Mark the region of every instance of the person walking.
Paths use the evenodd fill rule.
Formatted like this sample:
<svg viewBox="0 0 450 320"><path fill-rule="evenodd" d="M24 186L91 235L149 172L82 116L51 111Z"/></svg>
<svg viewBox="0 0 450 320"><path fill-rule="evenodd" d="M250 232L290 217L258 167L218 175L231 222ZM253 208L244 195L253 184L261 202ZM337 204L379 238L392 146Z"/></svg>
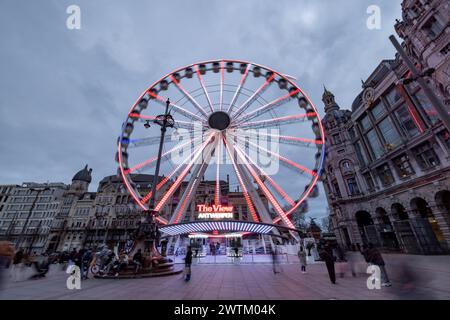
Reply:
<svg viewBox="0 0 450 320"><path fill-rule="evenodd" d="M143 258L142 251L143 250L139 249L138 250L133 256L133 260L132 258L134 265L135 263L136 268L135 269L135 274L142 268Z"/></svg>
<svg viewBox="0 0 450 320"><path fill-rule="evenodd" d="M92 251L91 249L87 249L83 255L81 261L81 268L82 280L84 280L88 279L88 277L89 269L92 258Z"/></svg>
<svg viewBox="0 0 450 320"><path fill-rule="evenodd" d="M299 251L298 252L298 256L301 267L301 271L304 275L306 273L306 269L307 261L306 253L303 247L304 246L301 246Z"/></svg>
<svg viewBox="0 0 450 320"><path fill-rule="evenodd" d="M379 250L371 243L369 243L368 250L368 258L370 263L379 267L380 268L381 276L381 285L387 287L393 286L392 285L388 277L385 267L385 263Z"/></svg>
<svg viewBox="0 0 450 320"><path fill-rule="evenodd" d="M279 258L277 248L275 245L271 252L272 258L273 269L273 273L276 274L280 273L279 268L278 270Z"/></svg>
<svg viewBox="0 0 450 320"><path fill-rule="evenodd" d="M185 258L184 257L185 265L185 281L189 281L191 278L191 273L192 255L192 251L190 246L188 246Z"/></svg>
<svg viewBox="0 0 450 320"><path fill-rule="evenodd" d="M334 266L335 260L332 251L332 250L327 244L325 247L322 251L320 255L322 259L323 260L324 260L326 265L330 280L332 284L336 284L335 265Z"/></svg>

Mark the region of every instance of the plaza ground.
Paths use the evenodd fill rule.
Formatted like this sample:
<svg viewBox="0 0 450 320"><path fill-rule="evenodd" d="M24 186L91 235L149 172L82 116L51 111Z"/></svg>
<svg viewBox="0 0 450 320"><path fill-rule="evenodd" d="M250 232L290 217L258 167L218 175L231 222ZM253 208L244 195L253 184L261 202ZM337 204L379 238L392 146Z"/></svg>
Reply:
<svg viewBox="0 0 450 320"><path fill-rule="evenodd" d="M0 292L0 299L87 299L91 300L104 299L157 299L214 300L218 299L231 300L257 299L268 300L290 299L299 300L317 299L322 300L412 299L450 299L450 256L431 256L385 255L387 269L393 283L393 287L384 287L380 290L369 290L366 285L367 275L361 274L353 278L349 266L338 264L336 269L345 271L343 279L338 273L336 285L331 284L324 264L319 262L308 266L307 274L302 274L299 266L294 257L290 257L289 261L281 265L282 272L278 274L273 273L271 264L263 262L254 264L219 264L205 263L195 264L192 268L192 279L189 283L184 282L181 274L167 277L135 279L90 279L82 282L81 290L69 290L66 286L67 274L58 268L53 270L46 278L38 280L25 280L14 282L7 280Z"/></svg>

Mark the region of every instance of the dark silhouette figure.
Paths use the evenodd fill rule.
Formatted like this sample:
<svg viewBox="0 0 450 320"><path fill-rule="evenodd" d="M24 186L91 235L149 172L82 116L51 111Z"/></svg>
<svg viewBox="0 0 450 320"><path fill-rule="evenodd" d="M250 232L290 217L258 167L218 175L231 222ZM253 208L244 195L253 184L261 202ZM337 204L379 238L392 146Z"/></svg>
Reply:
<svg viewBox="0 0 450 320"><path fill-rule="evenodd" d="M333 284L336 284L335 266L334 264L335 260L333 255L332 250L329 246L325 246L324 250L320 254L322 261L323 259L326 265L330 280Z"/></svg>
<svg viewBox="0 0 450 320"><path fill-rule="evenodd" d="M187 250L186 255L184 259L185 263L185 281L189 281L191 278L191 273L192 255L192 251L190 245Z"/></svg>

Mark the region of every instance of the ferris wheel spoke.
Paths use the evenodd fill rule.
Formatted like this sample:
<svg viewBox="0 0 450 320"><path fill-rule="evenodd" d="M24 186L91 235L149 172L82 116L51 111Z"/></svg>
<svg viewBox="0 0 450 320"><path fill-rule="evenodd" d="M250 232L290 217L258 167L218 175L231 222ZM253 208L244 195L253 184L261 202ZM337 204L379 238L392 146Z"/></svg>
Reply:
<svg viewBox="0 0 450 320"><path fill-rule="evenodd" d="M212 134L211 134L206 141L202 144L200 149L196 152L189 163L183 171L159 202L155 208L156 211L158 211L165 205L168 200L173 194L187 175L192 167L203 153L206 147L211 141L214 135Z"/></svg>
<svg viewBox="0 0 450 320"><path fill-rule="evenodd" d="M216 176L215 195L214 200L216 205L220 205L220 168L221 156L222 142L222 138L221 140L222 133L218 133L217 138L217 145L215 150L216 154Z"/></svg>
<svg viewBox="0 0 450 320"><path fill-rule="evenodd" d="M240 150L247 160L249 162L259 171L261 176L263 176L276 191L279 194L292 206L296 205L295 204L295 201L287 195L287 194L265 171L261 168L246 154L243 151L237 144L235 144L235 148Z"/></svg>
<svg viewBox="0 0 450 320"><path fill-rule="evenodd" d="M224 81L224 73L225 65L224 67L224 62L223 59L220 63L221 67L220 72L220 85L219 102L219 110L222 111L223 103L223 99Z"/></svg>
<svg viewBox="0 0 450 320"><path fill-rule="evenodd" d="M274 107L278 107L289 102L293 96L294 96L300 92L300 91L301 90L297 89L284 96L278 98L272 101L245 115L237 121L237 125L246 121L248 121L260 116L268 112L274 108Z"/></svg>
<svg viewBox="0 0 450 320"><path fill-rule="evenodd" d="M244 143L248 142L248 144L256 149L267 153L273 156L292 167L302 172L310 174L311 176L315 176L318 174L317 173L293 161L289 159L284 157L277 153L269 150L251 141L246 141L241 137L236 136L239 142Z"/></svg>
<svg viewBox="0 0 450 320"><path fill-rule="evenodd" d="M266 133L261 131L243 130L242 135L243 136L255 139L259 139L261 137L265 137L273 139L278 142L283 144L294 145L308 148L312 148L316 149L319 146L323 145L323 142L320 140L303 138L276 134ZM239 128L235 131L239 132Z"/></svg>
<svg viewBox="0 0 450 320"><path fill-rule="evenodd" d="M201 180L201 178L204 174L209 164L211 158L213 145L210 145L210 149L205 149L206 156L203 162L197 165L193 172L190 180L186 189L183 194L181 198L181 202L177 206L171 218L171 223L178 223L183 217L185 213L187 206L191 203L193 198L195 195Z"/></svg>
<svg viewBox="0 0 450 320"><path fill-rule="evenodd" d="M248 170L250 174L256 182L259 187L263 192L266 197L272 205L272 206L277 214L283 221L287 226L291 228L295 228L294 226L285 213L278 202L272 194L267 188L260 178L253 169L250 165L246 164L243 166ZM244 163L246 162L243 154L239 149L235 149L237 154L241 159Z"/></svg>
<svg viewBox="0 0 450 320"><path fill-rule="evenodd" d="M177 113L182 115L192 120L194 120L204 122L204 119L184 108L176 104L171 102L170 105ZM153 92L149 91L148 90L148 94L155 99L156 102L163 106L166 106L166 100L160 96Z"/></svg>
<svg viewBox="0 0 450 320"><path fill-rule="evenodd" d="M307 120L307 118L312 116L312 114L298 114L296 115L286 116L267 120L263 120L250 122L239 123L239 128L250 128L254 129L259 128L266 128L275 126L286 125L299 122L303 122Z"/></svg>
<svg viewBox="0 0 450 320"><path fill-rule="evenodd" d="M129 174L135 172L135 171L143 168L144 167L148 166L157 161L157 157L155 156L128 169L123 171L125 174ZM199 140L203 137L198 137L190 139L188 141L182 144L178 145L163 153L162 156L163 157L170 155L171 153L181 149L197 140Z"/></svg>
<svg viewBox="0 0 450 320"><path fill-rule="evenodd" d="M213 104L212 103L208 92L205 86L202 75L200 73L199 66L196 67L196 72L198 79L200 83L205 96L206 96L208 103L209 106L211 110L211 112L214 112Z"/></svg>
<svg viewBox="0 0 450 320"><path fill-rule="evenodd" d="M246 187L238 167L234 159L234 155L224 137L223 142L231 160L238 182L242 189L244 195L244 199L245 199L253 221L258 222L260 221L255 209L255 208L249 195L249 193Z"/></svg>
<svg viewBox="0 0 450 320"><path fill-rule="evenodd" d="M252 65L248 64L246 69L240 81L239 85L236 90L230 103L227 113L230 114L239 95L244 85L248 75L251 66Z"/></svg>
<svg viewBox="0 0 450 320"><path fill-rule="evenodd" d="M173 170L157 184L157 191L159 191L172 177L184 167L185 167L187 163L190 159L192 155L192 154L197 152L201 146L199 146L193 150L193 153L189 153L187 157ZM150 191L141 199L141 203L143 204L147 202L150 198L152 194L152 191Z"/></svg>
<svg viewBox="0 0 450 320"><path fill-rule="evenodd" d="M205 121L208 117L208 115L207 113L201 106L186 90L180 83L178 80L177 80L171 75L170 77L182 94L186 95L185 96L193 105L205 118L204 119Z"/></svg>
<svg viewBox="0 0 450 320"><path fill-rule="evenodd" d="M248 109L258 98L268 87L272 82L275 77L275 74L272 74L264 83L264 84L259 87L246 101L242 104L232 116L235 118L239 117L244 111Z"/></svg>

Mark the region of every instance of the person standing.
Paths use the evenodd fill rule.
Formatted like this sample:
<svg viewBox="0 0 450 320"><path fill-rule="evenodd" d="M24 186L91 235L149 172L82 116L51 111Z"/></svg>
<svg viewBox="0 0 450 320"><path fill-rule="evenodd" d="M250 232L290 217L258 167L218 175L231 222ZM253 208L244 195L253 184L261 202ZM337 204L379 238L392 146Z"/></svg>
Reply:
<svg viewBox="0 0 450 320"><path fill-rule="evenodd" d="M336 284L336 282L335 267L334 262L335 262L332 250L327 244L324 249L321 253L321 257L325 262L329 276L330 280L333 284Z"/></svg>
<svg viewBox="0 0 450 320"><path fill-rule="evenodd" d="M192 255L192 251L190 246L188 246L185 258L184 257L185 265L185 281L189 281L191 278L191 273Z"/></svg>
<svg viewBox="0 0 450 320"><path fill-rule="evenodd" d="M298 252L299 261L301 266L301 271L304 275L306 273L306 269L307 261L306 253L303 247L304 246L301 246L299 251Z"/></svg>
<svg viewBox="0 0 450 320"><path fill-rule="evenodd" d="M392 285L388 277L385 267L385 263L379 250L371 243L370 242L368 249L368 254L369 262L374 265L378 266L380 268L381 276L381 285L387 287L393 286Z"/></svg>

